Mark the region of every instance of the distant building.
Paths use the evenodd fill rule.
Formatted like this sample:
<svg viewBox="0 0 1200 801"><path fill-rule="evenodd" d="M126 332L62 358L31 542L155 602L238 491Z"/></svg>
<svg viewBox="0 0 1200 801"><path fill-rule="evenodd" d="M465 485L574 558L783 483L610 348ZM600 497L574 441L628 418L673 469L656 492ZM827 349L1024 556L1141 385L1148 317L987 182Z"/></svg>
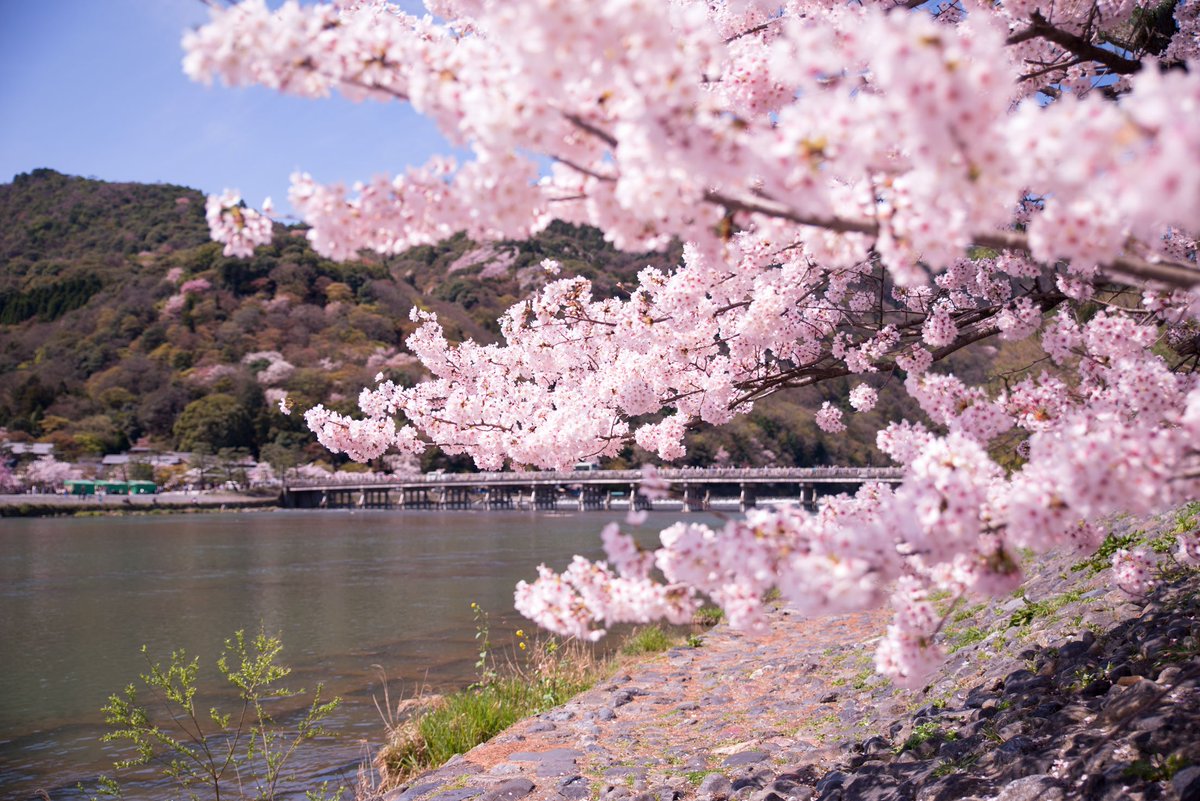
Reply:
<svg viewBox="0 0 1200 801"><path fill-rule="evenodd" d="M24 443L11 442L3 444L0 448L10 453L14 456L21 457L26 456L35 458L39 458L43 456L53 456L55 451L55 445L52 443Z"/></svg>

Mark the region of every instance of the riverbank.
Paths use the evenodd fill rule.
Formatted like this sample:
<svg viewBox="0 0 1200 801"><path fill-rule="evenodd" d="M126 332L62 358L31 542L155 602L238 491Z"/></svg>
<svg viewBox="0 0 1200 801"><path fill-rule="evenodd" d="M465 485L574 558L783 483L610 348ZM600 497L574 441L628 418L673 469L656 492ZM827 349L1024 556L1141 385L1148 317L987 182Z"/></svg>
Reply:
<svg viewBox="0 0 1200 801"><path fill-rule="evenodd" d="M278 495L262 497L222 491L199 493L175 492L141 495L80 496L41 494L0 495L0 517L34 517L109 514L184 513L194 511L225 511L247 509L280 508Z"/></svg>
<svg viewBox="0 0 1200 801"><path fill-rule="evenodd" d="M553 710L520 722L490 741L382 796L387 801L739 801L1019 799L1198 799L1200 792L1200 580L1193 571L1139 602L1114 589L1107 562L1062 555L1039 561L1021 592L1006 601L949 608L945 634L954 652L930 684L920 691L899 690L872 672L872 652L887 620L880 612L801 621L784 609L774 610L770 632L754 636L719 627L698 648L682 647L643 662ZM1180 525L1196 525L1194 509L1187 520L1170 515L1137 529L1128 521L1115 525L1114 534L1150 539Z"/></svg>

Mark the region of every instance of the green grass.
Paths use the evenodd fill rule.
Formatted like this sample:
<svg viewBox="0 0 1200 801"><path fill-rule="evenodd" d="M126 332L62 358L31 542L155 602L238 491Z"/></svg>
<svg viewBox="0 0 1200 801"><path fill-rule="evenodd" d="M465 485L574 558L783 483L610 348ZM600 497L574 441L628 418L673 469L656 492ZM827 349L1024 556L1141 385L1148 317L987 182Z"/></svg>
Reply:
<svg viewBox="0 0 1200 801"><path fill-rule="evenodd" d="M931 721L915 726L910 735L896 751L898 753L917 748L927 742L937 739L948 742L958 739L957 733L944 731L936 722Z"/></svg>
<svg viewBox="0 0 1200 801"><path fill-rule="evenodd" d="M1082 590L1075 589L1044 600L1031 602L1026 599L1026 606L1014 612L1010 618L1009 623L1010 628L1029 625L1033 620L1043 617L1049 617L1065 606L1081 599L1083 594Z"/></svg>
<svg viewBox="0 0 1200 801"><path fill-rule="evenodd" d="M962 631L953 633L948 639L949 646L948 651L952 653L970 645L983 640L988 636L989 632L976 626L972 626Z"/></svg>
<svg viewBox="0 0 1200 801"><path fill-rule="evenodd" d="M945 760L939 763L934 769L931 774L933 777L938 778L965 771L975 764L980 759L980 755L969 754L954 760Z"/></svg>
<svg viewBox="0 0 1200 801"><path fill-rule="evenodd" d="M637 630L628 638L622 648L622 653L629 655L637 655L662 652L676 645L676 639L657 625L651 625Z"/></svg>
<svg viewBox="0 0 1200 801"><path fill-rule="evenodd" d="M433 768L491 738L518 721L555 707L586 690L611 671L612 662L597 659L589 649L576 643L563 645L552 640L544 643L533 643L527 661L521 664L511 664L499 675L494 674L486 681L440 698L404 722L389 725L389 741L376 760L386 785L393 786L418 773Z"/></svg>
<svg viewBox="0 0 1200 801"><path fill-rule="evenodd" d="M715 606L705 605L696 610L693 616L693 623L697 625L708 626L713 626L721 622L724 618L724 614L723 610Z"/></svg>
<svg viewBox="0 0 1200 801"><path fill-rule="evenodd" d="M393 744L386 758L389 771L397 775L411 775L422 770L439 765L489 739L519 720L558 705L589 687L591 681L530 681L523 677L515 676L496 680L490 684L452 694L445 698L445 704L418 717L407 738Z"/></svg>
<svg viewBox="0 0 1200 801"><path fill-rule="evenodd" d="M713 770L697 770L686 772L684 775L691 785L698 787L702 783L705 777L711 774L720 772Z"/></svg>

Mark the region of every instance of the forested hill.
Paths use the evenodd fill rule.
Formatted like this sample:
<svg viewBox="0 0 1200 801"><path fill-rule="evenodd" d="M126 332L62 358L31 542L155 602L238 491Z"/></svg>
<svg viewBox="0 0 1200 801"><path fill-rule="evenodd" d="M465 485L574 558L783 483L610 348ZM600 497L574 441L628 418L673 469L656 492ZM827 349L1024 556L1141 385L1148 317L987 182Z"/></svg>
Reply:
<svg viewBox="0 0 1200 801"><path fill-rule="evenodd" d="M668 268L679 253L624 254L606 244L598 230L555 223L533 240L479 246L460 235L434 246L415 248L397 257L336 264L313 253L301 230L277 226L274 243L248 260L225 258L208 237L202 194L192 189L165 184L108 183L39 169L0 187L0 425L14 436L53 442L68 457L119 451L143 437L164 448L244 447L256 452L265 443L308 449L310 458L322 455L297 416L279 415L272 402L285 390L301 409L318 402L351 412L359 390L381 371L404 383L420 380L422 372L402 343L414 327L407 316L414 305L437 312L452 339L494 340L500 313L547 280L539 262L548 257L562 262L562 275L583 275L595 281L597 295L615 293L649 263ZM824 441L811 421L812 395L803 406L789 399L769 401L725 430L696 432L688 462L702 465L717 457L736 465L879 461L866 444L889 405L854 422L851 436ZM446 463L435 452L424 466Z"/></svg>

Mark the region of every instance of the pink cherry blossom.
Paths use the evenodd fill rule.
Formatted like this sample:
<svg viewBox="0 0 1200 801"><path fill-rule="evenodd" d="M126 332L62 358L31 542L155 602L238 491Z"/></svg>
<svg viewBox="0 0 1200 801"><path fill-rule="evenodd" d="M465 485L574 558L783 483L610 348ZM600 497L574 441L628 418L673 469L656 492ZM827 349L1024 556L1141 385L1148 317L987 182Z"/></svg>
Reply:
<svg viewBox="0 0 1200 801"><path fill-rule="evenodd" d="M433 313L414 309L407 354L372 355L370 372L402 356L421 361L430 379L407 388L378 377L359 397L359 419L316 407L305 418L325 446L365 461L392 449L411 456L432 442L489 470L528 465L564 469L579 460L617 456L631 441L667 461L685 457L686 432L697 424L723 425L780 388L850 385L849 408L868 412L882 390L908 393L926 420L886 422L874 444L905 471L899 488L865 485L854 495L823 499L817 510L757 510L719 527L677 523L645 551L613 525L602 534L609 562L574 561L517 587L516 608L553 631L590 640L620 621L686 620L703 594L724 605L733 625L763 625L762 595L772 587L805 615L891 605L896 614L875 655L879 670L915 686L943 654L929 592L987 596L1009 592L1021 576L1021 549L1096 551L1109 515L1153 513L1199 495L1200 383L1195 377L1195 330L1200 321L1200 271L1195 267L1200 209L1200 13L1195 2L1176 5L1177 32L1155 52L1113 49L1136 10L1129 0L1045 6L1028 0L933 11L871 0L859 4L592 0L436 0L422 19L372 0L319 4L245 2L213 6L211 23L184 36L184 70L197 81L262 86L298 96L408 103L460 147L461 159L435 157L346 187L295 174L289 196L316 251L333 259L354 259L364 248L388 256L462 232L479 241L528 237L556 220L600 227L609 243L632 252L685 242L679 265L644 269L611 298L546 259L545 286L504 312L497 343L451 342ZM208 224L228 255L246 256L271 239L270 211L254 212L229 191L208 200ZM1029 358L990 377L949 369L998 341ZM1115 560L1114 582L1137 595L1151 586L1149 556L1133 551ZM842 433L844 403L830 400L815 413L822 431ZM163 304L164 318L179 316L188 302L182 289ZM1179 563L1199 562L1194 534L1179 544ZM642 491L658 497L666 483L646 468Z"/></svg>

